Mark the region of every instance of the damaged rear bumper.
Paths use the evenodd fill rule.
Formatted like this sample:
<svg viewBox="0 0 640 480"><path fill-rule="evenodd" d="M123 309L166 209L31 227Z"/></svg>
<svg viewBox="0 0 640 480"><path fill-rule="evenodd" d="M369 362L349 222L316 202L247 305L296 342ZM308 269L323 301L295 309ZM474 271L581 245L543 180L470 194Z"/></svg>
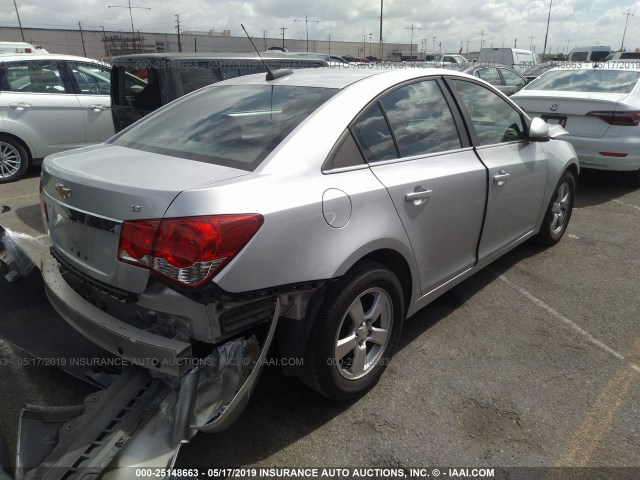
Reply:
<svg viewBox="0 0 640 480"><path fill-rule="evenodd" d="M44 287L40 283L34 286L33 297L45 291L52 306L39 321L51 325L51 320L63 325L69 324L92 341L87 346L99 345L105 349L105 358L113 359L107 351L146 368L128 365L119 376L109 372L101 378L110 378L107 389L87 397L83 406L62 409L55 407L28 407L23 410L16 475L20 478L59 478L61 473L90 472L111 479L130 478L131 467L167 468L173 466L181 444L187 442L198 432L220 432L229 427L244 410L261 374L281 313L280 299L274 299L273 313L261 338L241 336L217 346L207 357L193 359L189 343L140 330L111 317L82 298L61 277L54 260L49 255L44 241L21 248L21 237L0 228L0 258L8 264L11 274L0 279L8 295L21 287L21 274L15 271L16 259L28 259L41 270ZM25 349L36 354L59 350L64 343L51 334L43 339L52 342L50 346L38 345L39 350ZM56 438L49 448L34 444L34 438ZM11 326L19 325L27 329L39 329L33 322L11 321ZM69 356L77 358L83 353L75 349ZM12 335L13 343L20 347L14 340L29 337ZM96 356L95 350L87 350L86 357Z"/></svg>
<svg viewBox="0 0 640 480"><path fill-rule="evenodd" d="M43 261L42 270L46 294L51 304L62 317L77 330L93 342L109 352L119 356L134 364L165 374L177 377L182 376L191 368L192 362L191 347L189 343L157 335L131 326L114 318L85 300L68 285L61 277L56 260L50 257Z"/></svg>

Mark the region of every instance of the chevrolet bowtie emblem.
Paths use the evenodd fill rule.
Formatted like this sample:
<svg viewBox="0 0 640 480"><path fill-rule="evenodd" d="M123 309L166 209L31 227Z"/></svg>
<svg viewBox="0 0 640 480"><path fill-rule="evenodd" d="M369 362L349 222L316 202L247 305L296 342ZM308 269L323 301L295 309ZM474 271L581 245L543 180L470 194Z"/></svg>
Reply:
<svg viewBox="0 0 640 480"><path fill-rule="evenodd" d="M55 185L55 187L56 191L62 199L66 199L71 197L73 191L69 188L65 188L63 184L59 183Z"/></svg>

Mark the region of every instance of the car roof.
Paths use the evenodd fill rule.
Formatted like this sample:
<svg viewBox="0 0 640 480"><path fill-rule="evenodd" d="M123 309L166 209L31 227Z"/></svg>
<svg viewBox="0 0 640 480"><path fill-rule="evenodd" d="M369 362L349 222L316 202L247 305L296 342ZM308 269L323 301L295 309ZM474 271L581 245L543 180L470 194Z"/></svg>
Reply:
<svg viewBox="0 0 640 480"><path fill-rule="evenodd" d="M391 83L398 83L421 77L442 75L468 77L468 75L446 69L425 67L408 67L399 63L398 68L377 66L377 65L364 64L363 66L353 65L342 67L325 67L309 69L297 69L290 74L267 82L265 73L236 77L213 85L228 85L232 84L241 85L284 85L342 89L356 82L375 76L388 76Z"/></svg>
<svg viewBox="0 0 640 480"><path fill-rule="evenodd" d="M16 54L11 53L7 54L1 54L0 59L1 62L30 60L30 61L47 60L66 60L80 62L89 62L109 66L105 63L94 59L83 57L59 54Z"/></svg>

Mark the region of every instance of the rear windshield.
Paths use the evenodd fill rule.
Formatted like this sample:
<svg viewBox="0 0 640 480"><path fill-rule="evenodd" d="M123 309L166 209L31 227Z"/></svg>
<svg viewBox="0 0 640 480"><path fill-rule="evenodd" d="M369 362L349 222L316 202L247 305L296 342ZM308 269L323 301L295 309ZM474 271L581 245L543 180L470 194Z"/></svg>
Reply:
<svg viewBox="0 0 640 480"><path fill-rule="evenodd" d="M339 90L334 89L288 86L252 85L221 85L210 87L176 101L111 140L111 144L182 158L228 166L251 171L298 125L323 103Z"/></svg>
<svg viewBox="0 0 640 480"><path fill-rule="evenodd" d="M625 93L630 93L640 77L640 72L625 70L593 69L585 69L581 70L561 70L549 71L534 82L527 86L526 89L561 91L586 92Z"/></svg>

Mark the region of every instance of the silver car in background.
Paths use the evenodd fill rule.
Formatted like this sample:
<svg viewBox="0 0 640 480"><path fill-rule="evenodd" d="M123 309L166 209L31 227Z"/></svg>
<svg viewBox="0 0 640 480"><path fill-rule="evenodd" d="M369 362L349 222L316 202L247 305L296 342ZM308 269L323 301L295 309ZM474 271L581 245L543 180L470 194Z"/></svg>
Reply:
<svg viewBox="0 0 640 480"><path fill-rule="evenodd" d="M101 145L47 157L43 166L41 199L53 252L42 267L48 298L65 320L106 350L168 376L185 375L183 359L191 359L231 340L267 328L260 347L267 348L275 327L280 356L302 360L288 363L287 373L297 374L312 388L333 399L352 399L374 386L389 360L405 319L512 248L533 237L549 246L561 240L570 218L579 166L572 145L554 138L564 130L533 119L491 86L466 74L440 69L362 69L300 70L270 79L261 74L241 77L206 87L169 104Z"/></svg>

